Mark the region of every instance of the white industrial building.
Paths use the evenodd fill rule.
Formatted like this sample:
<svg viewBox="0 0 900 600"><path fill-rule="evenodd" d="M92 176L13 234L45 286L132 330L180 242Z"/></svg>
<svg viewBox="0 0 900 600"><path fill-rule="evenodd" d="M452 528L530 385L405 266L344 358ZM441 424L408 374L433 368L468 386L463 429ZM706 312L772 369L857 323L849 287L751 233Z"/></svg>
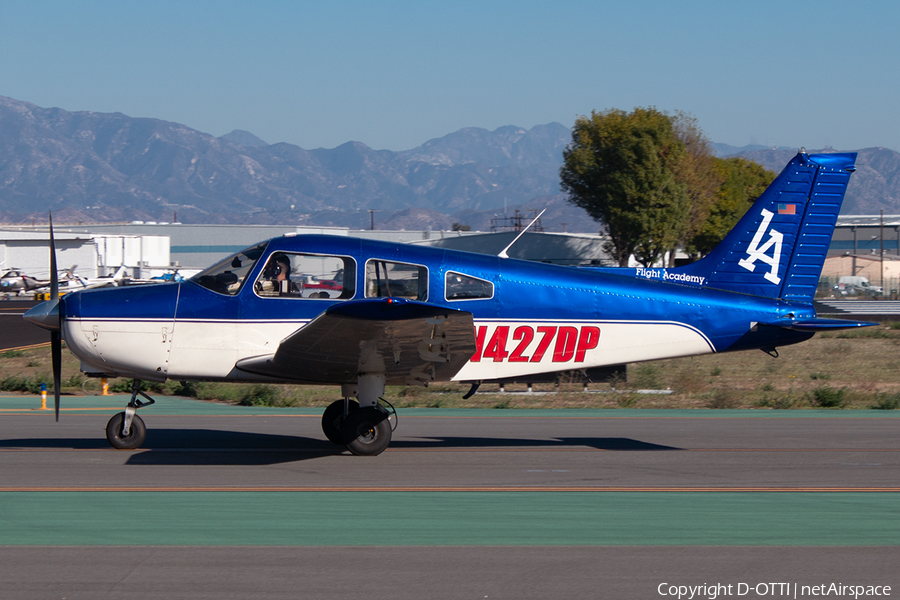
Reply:
<svg viewBox="0 0 900 600"><path fill-rule="evenodd" d="M126 267L128 275L138 278L158 276L165 273L170 267L170 250L169 237L165 235L132 235L94 234L87 231L72 231L58 228L54 233L57 256L57 266L59 270L75 267L75 275L90 278L113 274L122 264ZM37 278L49 278L49 267L48 234L46 229L0 229L0 273L14 269Z"/></svg>
<svg viewBox="0 0 900 600"><path fill-rule="evenodd" d="M0 230L0 260L2 264L0 272L16 269L34 277L45 279L49 277L49 256L47 236L32 230L18 231ZM57 252L57 264L59 269L67 269L77 264L77 273L84 276L96 276L98 260L95 244L89 234L65 233L61 232L55 236Z"/></svg>

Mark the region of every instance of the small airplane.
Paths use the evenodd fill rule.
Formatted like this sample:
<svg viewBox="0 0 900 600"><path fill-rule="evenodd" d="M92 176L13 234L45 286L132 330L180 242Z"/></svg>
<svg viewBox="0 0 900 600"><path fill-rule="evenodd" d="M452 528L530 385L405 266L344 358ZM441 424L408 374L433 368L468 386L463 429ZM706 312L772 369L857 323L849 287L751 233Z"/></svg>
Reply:
<svg viewBox="0 0 900 600"><path fill-rule="evenodd" d="M56 299L55 282L51 300L31 309L24 318L51 331L57 420L62 336L88 376L135 378L131 398L124 411L112 417L105 432L115 448L137 448L145 439L146 427L135 411L154 403L140 388L140 381L189 380L340 385L342 395L325 409L321 423L325 437L359 455L377 455L389 447L397 413L381 398L387 385L423 385L444 380L471 383L470 395L483 382L543 376L554 372L593 369L634 362L759 348L777 357L777 347L805 341L817 332L868 326L874 323L818 318L812 300L856 157L856 153L808 154L802 148L717 248L697 262L676 268L577 268L436 248L324 235L286 235L249 247L182 282L80 291ZM57 273L51 225L51 273Z"/></svg>
<svg viewBox="0 0 900 600"><path fill-rule="evenodd" d="M76 276L73 281L69 281L69 287L79 287L83 290L126 285L129 281L126 267L123 263L114 274L92 278Z"/></svg>

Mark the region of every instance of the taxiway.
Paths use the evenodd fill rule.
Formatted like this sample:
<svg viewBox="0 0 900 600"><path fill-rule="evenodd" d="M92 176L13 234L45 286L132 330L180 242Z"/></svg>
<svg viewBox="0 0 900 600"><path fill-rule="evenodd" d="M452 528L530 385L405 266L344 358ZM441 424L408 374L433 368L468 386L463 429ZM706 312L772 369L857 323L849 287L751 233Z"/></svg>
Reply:
<svg viewBox="0 0 900 600"><path fill-rule="evenodd" d="M28 406L26 399L0 399L0 514L0 576L5 598L85 597L98 598L336 598L364 592L367 598L447 598L658 597L658 584L779 581L819 584L833 580L900 586L894 565L900 553L900 449L897 416L875 411L603 411L403 410L393 445L379 457L354 457L326 441L320 431L318 410L244 408L168 398L141 412L149 428L145 446L135 451L112 450L102 434L107 418L126 398L65 398L60 422Z"/></svg>

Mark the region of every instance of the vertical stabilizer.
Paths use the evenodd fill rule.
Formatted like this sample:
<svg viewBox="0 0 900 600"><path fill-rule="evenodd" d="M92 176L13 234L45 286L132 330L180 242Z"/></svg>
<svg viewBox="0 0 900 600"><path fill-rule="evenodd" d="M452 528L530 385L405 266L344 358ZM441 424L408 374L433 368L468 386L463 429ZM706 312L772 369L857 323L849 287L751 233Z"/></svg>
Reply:
<svg viewBox="0 0 900 600"><path fill-rule="evenodd" d="M856 153L808 154L801 150L757 200L720 245L704 258L690 265L669 271L703 281L705 287L759 296L803 302L812 302L851 173L855 170Z"/></svg>

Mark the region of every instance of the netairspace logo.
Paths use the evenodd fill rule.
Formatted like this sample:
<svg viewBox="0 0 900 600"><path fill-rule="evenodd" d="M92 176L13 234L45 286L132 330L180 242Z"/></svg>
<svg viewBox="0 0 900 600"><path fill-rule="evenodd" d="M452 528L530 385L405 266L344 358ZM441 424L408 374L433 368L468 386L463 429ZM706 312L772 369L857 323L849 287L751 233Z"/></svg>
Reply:
<svg viewBox="0 0 900 600"><path fill-rule="evenodd" d="M847 585L840 583L809 585L787 582L774 582L750 584L746 583L726 584L678 585L665 582L660 584L657 589L660 596L669 596L678 600L706 599L711 600L724 597L738 597L755 598L778 597L797 599L803 597L836 597L851 598L884 597L891 596L891 586L877 585Z"/></svg>

